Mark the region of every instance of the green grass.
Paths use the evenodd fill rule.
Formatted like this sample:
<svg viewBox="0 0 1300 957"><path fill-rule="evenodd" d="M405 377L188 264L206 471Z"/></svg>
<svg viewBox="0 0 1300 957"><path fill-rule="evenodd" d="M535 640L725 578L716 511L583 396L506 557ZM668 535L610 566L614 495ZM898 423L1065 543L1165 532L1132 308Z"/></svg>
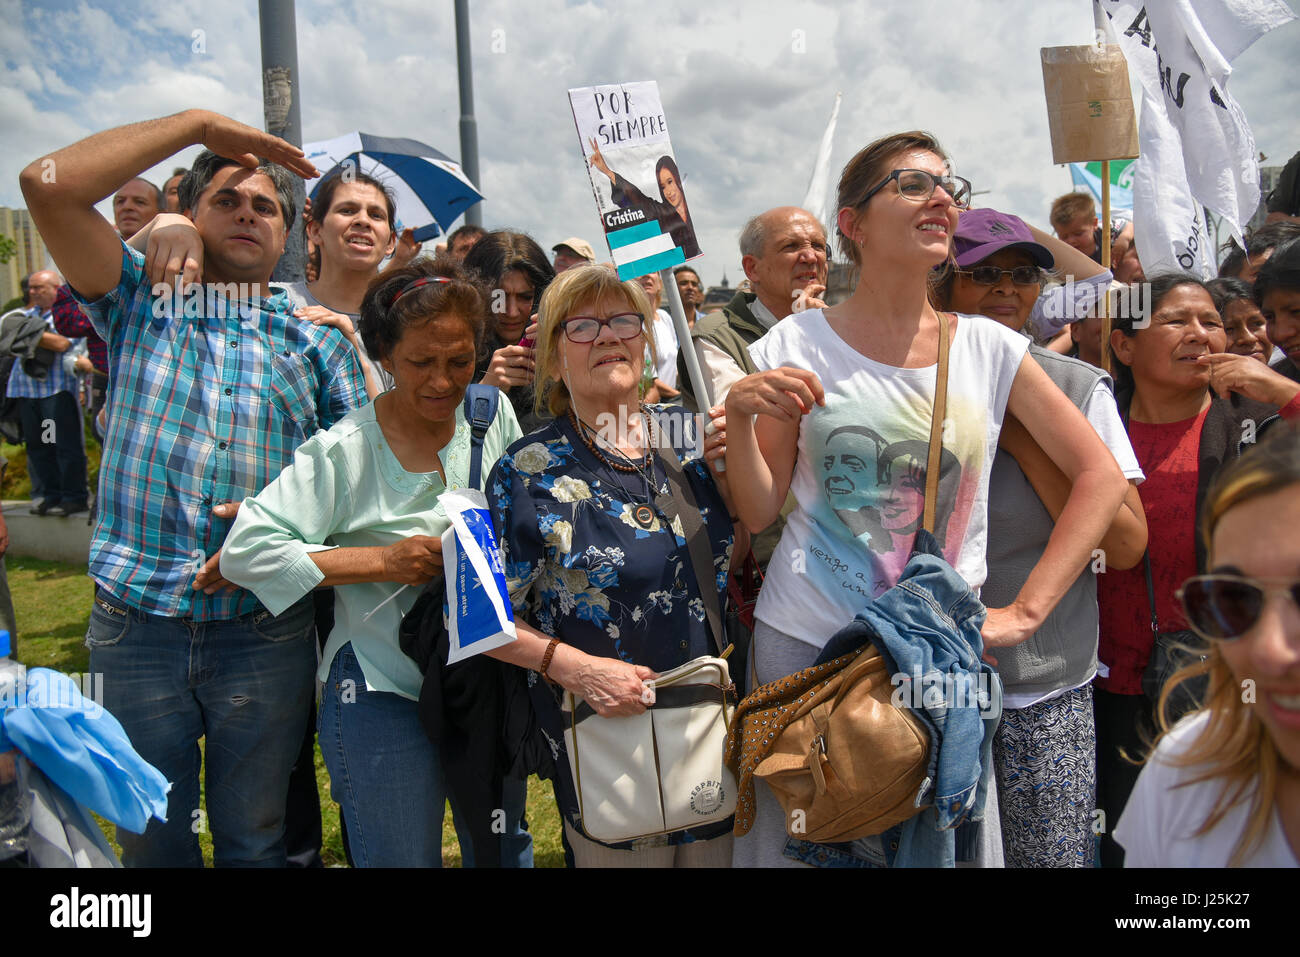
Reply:
<svg viewBox="0 0 1300 957"><path fill-rule="evenodd" d="M11 556L6 559L7 573L14 604L18 635L18 658L29 667L46 667L69 674L87 672L89 652L83 644L94 593L85 567ZM527 819L534 839L535 866L541 867L563 867L561 825L550 783L532 777L529 783ZM323 826L322 857L326 866L345 866L337 805L329 797L329 779L318 746L315 756L316 777L321 799ZM443 821L443 866L460 866L462 859L449 808ZM206 865L212 865L211 835L200 832L199 839ZM112 824L99 821L116 851ZM12 446L3 449L12 462Z"/></svg>
<svg viewBox="0 0 1300 957"><path fill-rule="evenodd" d="M25 445L12 445L0 441L0 456L8 462L4 471L3 480L0 484L0 498L7 500L26 500L31 498L31 483L27 468L27 454ZM93 495L97 487L101 449L89 430L89 420L86 416L86 440L85 445L87 460L88 488Z"/></svg>

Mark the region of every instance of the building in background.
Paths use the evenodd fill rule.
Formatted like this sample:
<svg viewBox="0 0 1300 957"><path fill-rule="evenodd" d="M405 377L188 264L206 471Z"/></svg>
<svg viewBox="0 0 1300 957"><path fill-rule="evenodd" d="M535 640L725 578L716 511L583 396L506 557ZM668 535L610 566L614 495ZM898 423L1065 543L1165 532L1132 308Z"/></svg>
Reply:
<svg viewBox="0 0 1300 957"><path fill-rule="evenodd" d="M20 279L32 272L53 267L46 248L26 209L12 209L0 206L0 236L9 238L15 245L14 253L6 263L0 264L0 305L20 296Z"/></svg>
<svg viewBox="0 0 1300 957"><path fill-rule="evenodd" d="M699 308L700 313L706 315L720 309L730 302L736 292L736 288L730 287L724 270L720 285L709 287L705 293L703 301Z"/></svg>
<svg viewBox="0 0 1300 957"><path fill-rule="evenodd" d="M857 276L857 267L851 262L843 262L829 261L828 266L827 289L823 299L829 307L848 299L855 289Z"/></svg>
<svg viewBox="0 0 1300 957"><path fill-rule="evenodd" d="M1260 166L1261 188L1261 199L1257 209L1248 222L1247 231L1251 231L1263 225L1267 214L1267 203L1269 194L1276 188L1284 166L1280 166Z"/></svg>

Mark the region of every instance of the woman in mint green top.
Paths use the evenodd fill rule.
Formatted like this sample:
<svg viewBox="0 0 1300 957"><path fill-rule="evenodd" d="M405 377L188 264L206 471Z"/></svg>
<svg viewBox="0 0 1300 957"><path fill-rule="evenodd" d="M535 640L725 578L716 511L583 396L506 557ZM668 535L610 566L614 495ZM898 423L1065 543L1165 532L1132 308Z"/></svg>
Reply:
<svg viewBox="0 0 1300 957"><path fill-rule="evenodd" d="M222 576L249 589L275 614L318 586L336 585L336 621L317 675L326 684L319 717L320 747L331 776L333 798L342 806L354 859L359 866L439 866L445 795L438 755L420 725L416 708L422 678L416 665L398 648L398 624L419 595L419 589L442 565L440 536L450 523L437 498L443 490L468 485L470 434L462 409L487 311L485 291L456 263L442 257L393 271L371 287L362 305L361 332L366 349L393 378L394 387L299 447L292 464L259 494L245 501L222 550ZM501 403L484 442L483 476L520 432L510 403Z"/></svg>

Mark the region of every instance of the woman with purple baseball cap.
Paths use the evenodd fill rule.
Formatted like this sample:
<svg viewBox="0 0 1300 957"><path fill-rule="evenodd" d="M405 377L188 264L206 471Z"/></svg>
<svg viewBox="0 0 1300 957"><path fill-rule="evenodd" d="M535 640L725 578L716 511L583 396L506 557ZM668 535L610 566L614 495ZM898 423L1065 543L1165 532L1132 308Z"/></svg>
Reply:
<svg viewBox="0 0 1300 957"><path fill-rule="evenodd" d="M1096 571L1097 561L1085 567L1038 629L1022 643L995 651L1003 690L1003 717L993 743L1005 863L1019 867L1091 867L1094 860L1093 810L1096 806L1095 731L1091 683L1097 671L1098 621ZM1059 262L1071 270L1084 255L1055 238L1035 233L1019 218L989 208L964 212L953 237L953 260L941 267L935 293L940 308L990 318L1020 333L1040 300L1045 272ZM1005 417L989 485L987 575L980 597L994 607L1012 602L1046 546L1070 492L1070 484L1011 413ZM1098 548L1108 564L1125 569L1139 563L1146 540L1146 523L1135 485L1143 476L1119 417L1109 376L1085 363L1031 344L1029 355L1086 416L1131 482L1127 498Z"/></svg>

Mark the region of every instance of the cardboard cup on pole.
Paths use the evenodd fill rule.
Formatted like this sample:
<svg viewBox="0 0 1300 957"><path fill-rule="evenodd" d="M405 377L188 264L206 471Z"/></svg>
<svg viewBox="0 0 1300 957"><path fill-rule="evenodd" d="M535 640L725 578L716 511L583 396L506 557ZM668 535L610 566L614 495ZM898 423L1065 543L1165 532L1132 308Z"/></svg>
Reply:
<svg viewBox="0 0 1300 957"><path fill-rule="evenodd" d="M1139 150L1137 126L1130 90L1127 63L1120 48L1115 45L1091 45L1051 47L1040 49L1054 164L1138 157Z"/></svg>
<svg viewBox="0 0 1300 957"><path fill-rule="evenodd" d="M1102 266L1110 269L1110 187L1109 160L1136 158L1139 152L1137 125L1130 91L1127 62L1119 46L1099 44L1040 48L1054 164L1102 161ZM1108 292L1101 303L1103 369L1109 373L1110 296Z"/></svg>

